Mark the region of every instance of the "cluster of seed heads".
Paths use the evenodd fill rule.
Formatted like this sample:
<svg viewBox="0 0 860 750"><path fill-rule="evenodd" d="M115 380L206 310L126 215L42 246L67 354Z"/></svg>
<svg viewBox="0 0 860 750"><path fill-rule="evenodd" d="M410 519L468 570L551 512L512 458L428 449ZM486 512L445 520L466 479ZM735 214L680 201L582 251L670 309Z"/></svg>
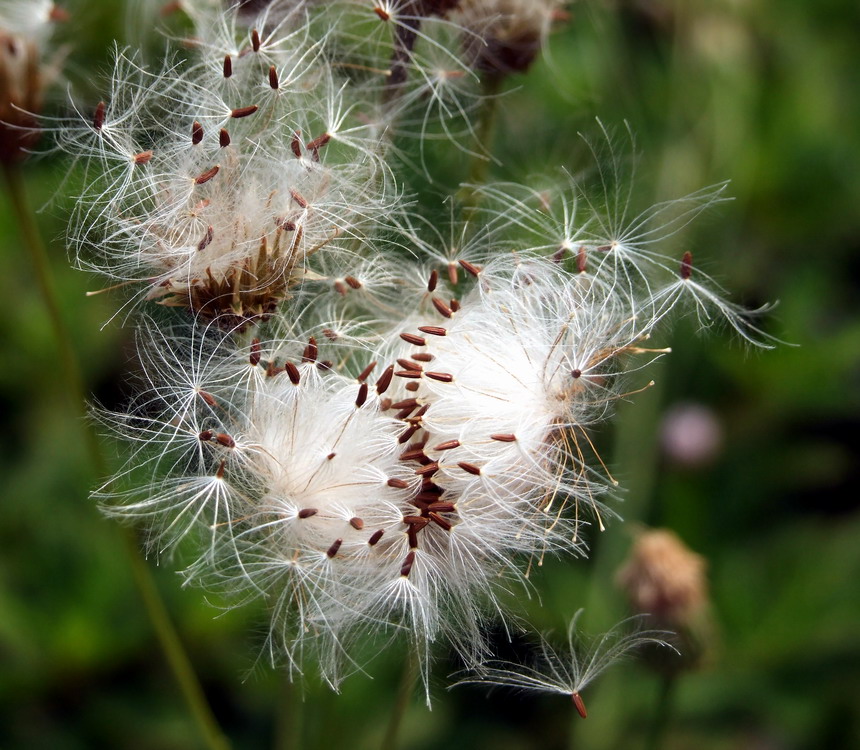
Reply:
<svg viewBox="0 0 860 750"><path fill-rule="evenodd" d="M432 643L445 638L472 668L487 660L486 622L505 613L504 593L522 584L547 555L585 555L585 530L605 527L615 483L591 442L591 430L610 417L615 400L647 385L639 371L669 350L649 343L676 310L691 310L704 325L723 319L754 344L767 341L743 309L723 299L687 253L667 258L661 243L721 196L724 185L629 216L626 204L596 206L576 181L540 190L509 184L468 186L474 203L462 211L449 199L450 226L413 210L399 186L400 139L434 128L461 149L481 151L488 144L466 142L481 80L527 69L563 8L556 0L378 0L241 2L225 9L220 3L185 0L168 8L185 12L192 31L165 65L152 70L142 54L119 50L108 92L93 106L78 105L79 119L55 123L57 142L77 159L86 184L76 203L71 240L81 265L106 275L109 285L132 290L127 303L138 316L144 388L127 411L99 415L129 445L128 465L97 492L108 513L145 524L153 551L168 554L187 539L199 553L184 572L188 581L227 592L241 602L262 596L273 610L270 650L300 672L311 656L332 685L362 665L368 646L404 634L427 672ZM614 657L655 634L609 638L610 646L568 669L561 687L585 716L579 689ZM482 679L528 687L544 685L536 676L515 680L508 668L490 664ZM179 308L172 324L146 307Z"/></svg>

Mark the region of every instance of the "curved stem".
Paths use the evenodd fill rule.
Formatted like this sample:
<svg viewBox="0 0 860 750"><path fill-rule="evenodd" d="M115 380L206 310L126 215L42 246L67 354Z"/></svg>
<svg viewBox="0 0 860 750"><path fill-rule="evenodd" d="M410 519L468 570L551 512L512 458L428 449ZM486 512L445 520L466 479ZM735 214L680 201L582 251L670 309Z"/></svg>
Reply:
<svg viewBox="0 0 860 750"><path fill-rule="evenodd" d="M212 750L228 750L229 744L221 731L205 698L202 688L159 594L153 578L130 532L123 530L123 539L135 583L161 648L208 748ZM31 259L39 288L54 334L64 372L67 393L79 418L83 421L86 416L84 382L79 361L71 342L70 333L62 314L47 252L27 200L23 177L19 166L6 164L3 170L15 217L24 246ZM87 448L94 471L101 476L107 474L106 463L101 452L95 432L85 422L85 436Z"/></svg>
<svg viewBox="0 0 860 750"><path fill-rule="evenodd" d="M671 714L674 694L674 688L677 681L675 674L662 676L651 725L645 746L646 750L658 750L662 747Z"/></svg>

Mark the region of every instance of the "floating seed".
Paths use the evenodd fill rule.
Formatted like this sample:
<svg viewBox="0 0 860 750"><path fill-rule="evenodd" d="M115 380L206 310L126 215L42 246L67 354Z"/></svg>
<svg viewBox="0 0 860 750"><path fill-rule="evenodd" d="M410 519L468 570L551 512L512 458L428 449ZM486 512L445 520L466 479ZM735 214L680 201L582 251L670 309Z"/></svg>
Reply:
<svg viewBox="0 0 860 750"><path fill-rule="evenodd" d="M373 533L368 540L368 544L371 546L375 546L379 541L384 534L384 530L380 529Z"/></svg>
<svg viewBox="0 0 860 750"><path fill-rule="evenodd" d="M232 60L231 55L227 54L224 59L223 66L223 77L226 79L231 77L233 73L232 64Z"/></svg>
<svg viewBox="0 0 860 750"><path fill-rule="evenodd" d="M386 391L390 385L392 380L394 369L394 365L389 365L377 381L376 385L377 393L380 395Z"/></svg>
<svg viewBox="0 0 860 750"><path fill-rule="evenodd" d="M222 128L219 133L219 143L221 148L225 148L229 146L231 142L231 139L228 131L224 128Z"/></svg>
<svg viewBox="0 0 860 750"><path fill-rule="evenodd" d="M458 462L458 466L463 470L473 475L481 475L481 469L473 464L465 462Z"/></svg>
<svg viewBox="0 0 860 750"><path fill-rule="evenodd" d="M297 366L291 362L286 361L284 366L290 380L294 385L298 385L300 381L300 372Z"/></svg>
<svg viewBox="0 0 860 750"><path fill-rule="evenodd" d="M96 131L101 131L105 122L106 105L104 101L100 101L96 108L93 119L93 126Z"/></svg>
<svg viewBox="0 0 860 750"><path fill-rule="evenodd" d="M230 116L235 119L243 118L249 116L253 114L260 108L256 105L250 105L250 106L233 109Z"/></svg>
<svg viewBox="0 0 860 750"><path fill-rule="evenodd" d="M422 337L409 333L400 333L400 338L408 343L412 344L416 346L426 346L426 340Z"/></svg>
<svg viewBox="0 0 860 750"><path fill-rule="evenodd" d="M352 517L349 522L351 526L355 529L361 531L364 527L364 521L359 517Z"/></svg>
<svg viewBox="0 0 860 750"><path fill-rule="evenodd" d="M249 360L251 365L255 366L259 365L261 358L261 350L260 341L258 338L254 338L251 343L251 346Z"/></svg>
<svg viewBox="0 0 860 750"><path fill-rule="evenodd" d="M501 442L516 442L516 436L511 433L507 434L494 434L490 435L490 439Z"/></svg>
<svg viewBox="0 0 860 750"><path fill-rule="evenodd" d="M389 478L387 481L387 485L390 487L400 489L404 489L408 487L408 483L404 480L397 478Z"/></svg>
<svg viewBox="0 0 860 750"><path fill-rule="evenodd" d="M202 185L214 178L218 173L220 169L220 165L216 165L211 168L195 178L194 181L197 185Z"/></svg>
<svg viewBox="0 0 860 750"><path fill-rule="evenodd" d="M460 266L470 274L476 278L479 274L481 269L473 264L467 261L461 259L457 262L459 262Z"/></svg>
<svg viewBox="0 0 860 750"><path fill-rule="evenodd" d="M680 278L686 281L691 277L693 269L692 260L693 262L692 254L690 251L686 251L683 256L680 266Z"/></svg>
<svg viewBox="0 0 860 750"><path fill-rule="evenodd" d="M204 135L204 130L202 125L198 121L194 121L192 128L192 144L195 145L199 144L202 140Z"/></svg>
<svg viewBox="0 0 860 750"><path fill-rule="evenodd" d="M436 372L431 371L424 373L426 377L440 382L449 383L453 381L453 375L448 373Z"/></svg>
<svg viewBox="0 0 860 750"><path fill-rule="evenodd" d="M311 517L315 515L319 512L318 509L312 508L305 508L298 511L298 519L306 519Z"/></svg>
<svg viewBox="0 0 860 750"><path fill-rule="evenodd" d="M434 297L430 299L433 305L440 314L447 318L451 317L453 312L449 306L444 303L441 299Z"/></svg>
<svg viewBox="0 0 860 750"><path fill-rule="evenodd" d="M342 544L343 540L341 539L336 539L335 541L327 551L326 555L330 558L334 558L337 554Z"/></svg>
<svg viewBox="0 0 860 750"><path fill-rule="evenodd" d="M427 334L437 336L447 336L447 331L444 327L434 326L421 326L417 329L420 331Z"/></svg>

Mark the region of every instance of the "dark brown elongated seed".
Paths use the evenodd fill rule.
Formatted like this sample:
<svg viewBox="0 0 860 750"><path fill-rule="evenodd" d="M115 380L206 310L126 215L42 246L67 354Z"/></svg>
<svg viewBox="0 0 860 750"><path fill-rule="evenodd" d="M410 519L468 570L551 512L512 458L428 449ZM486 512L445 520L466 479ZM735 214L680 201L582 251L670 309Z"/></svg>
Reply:
<svg viewBox="0 0 860 750"><path fill-rule="evenodd" d="M216 407L217 403L216 399L209 393L203 390L199 390L198 394L205 403L211 407Z"/></svg>
<svg viewBox="0 0 860 750"><path fill-rule="evenodd" d="M473 475L481 475L481 469L473 464L465 462L458 462L458 466L463 470Z"/></svg>
<svg viewBox="0 0 860 750"><path fill-rule="evenodd" d="M583 719L587 718L587 711L583 700L578 692L574 692L572 695L572 701L578 713Z"/></svg>
<svg viewBox="0 0 860 750"><path fill-rule="evenodd" d="M439 462L433 462L415 470L415 474L422 476L428 476L433 474L438 471L439 467Z"/></svg>
<svg viewBox="0 0 860 750"><path fill-rule="evenodd" d="M415 551L410 551L406 557L400 571L400 575L403 577L408 577L411 571L414 564L415 558Z"/></svg>
<svg viewBox="0 0 860 750"><path fill-rule="evenodd" d="M686 251L683 256L681 261L679 274L682 280L687 280L691 277L693 269L693 259L691 251Z"/></svg>
<svg viewBox="0 0 860 750"><path fill-rule="evenodd" d="M305 362L315 362L318 356L318 348L316 340L312 335L309 339L308 343L303 352L302 361Z"/></svg>
<svg viewBox="0 0 860 750"><path fill-rule="evenodd" d="M456 510L455 504L450 502L432 502L427 506L428 511L439 513L444 512L452 512Z"/></svg>
<svg viewBox="0 0 860 750"><path fill-rule="evenodd" d="M368 544L371 546L375 546L379 541L384 534L384 530L380 529L373 533L368 540Z"/></svg>
<svg viewBox="0 0 860 750"><path fill-rule="evenodd" d="M398 442L402 444L408 442L412 437L416 433L420 427L416 425L411 425L405 432L398 437Z"/></svg>
<svg viewBox="0 0 860 750"><path fill-rule="evenodd" d="M441 382L449 383L453 381L453 375L447 373L435 372L432 371L424 373L424 375L429 378Z"/></svg>
<svg viewBox="0 0 860 750"><path fill-rule="evenodd" d="M317 151L323 147L330 141L331 137L330 133L324 133L306 144L306 150Z"/></svg>
<svg viewBox="0 0 860 750"><path fill-rule="evenodd" d="M390 407L396 409L412 408L416 407L418 403L417 399L413 398L402 400L391 404Z"/></svg>
<svg viewBox="0 0 860 750"><path fill-rule="evenodd" d="M460 259L459 262L460 266L470 274L476 278L479 274L481 269L477 266L465 260Z"/></svg>
<svg viewBox="0 0 860 750"><path fill-rule="evenodd" d="M394 488L400 489L404 489L408 487L408 483L404 480L397 478L389 478L387 481L387 486Z"/></svg>
<svg viewBox="0 0 860 750"><path fill-rule="evenodd" d="M96 108L93 119L93 126L96 131L101 131L105 122L106 105L104 101L100 101Z"/></svg>
<svg viewBox="0 0 860 750"><path fill-rule="evenodd" d="M228 448L235 448L235 442L232 437L224 433L219 433L215 435L215 440L221 445Z"/></svg>
<svg viewBox="0 0 860 750"><path fill-rule="evenodd" d="M232 57L228 54L224 56L223 67L223 77L226 79L231 77L233 72L232 65Z"/></svg>
<svg viewBox="0 0 860 750"><path fill-rule="evenodd" d="M198 121L194 121L192 125L192 144L195 145L199 144L202 140L204 135L204 130L202 125Z"/></svg>
<svg viewBox="0 0 860 750"><path fill-rule="evenodd" d="M251 106L242 107L233 109L230 116L235 119L243 118L251 115L255 113L260 108L256 105L249 105Z"/></svg>
<svg viewBox="0 0 860 750"><path fill-rule="evenodd" d="M153 153L152 149L147 151L141 152L133 156L133 160L134 164L138 165L142 165L146 164L153 158Z"/></svg>
<svg viewBox="0 0 860 750"><path fill-rule="evenodd" d="M453 526L451 522L434 512L429 512L428 518L446 531L450 531Z"/></svg>
<svg viewBox="0 0 860 750"><path fill-rule="evenodd" d="M419 352L411 355L412 359L419 362L424 362L424 363L432 361L434 359L434 355L427 353L423 353Z"/></svg>
<svg viewBox="0 0 860 750"><path fill-rule="evenodd" d="M394 365L389 365L383 372L376 384L377 393L380 395L386 391L390 385L392 380L394 369Z"/></svg>
<svg viewBox="0 0 860 750"><path fill-rule="evenodd" d="M308 208L309 204L307 200L299 193L295 189L291 188L289 192L294 201L302 208Z"/></svg>
<svg viewBox="0 0 860 750"><path fill-rule="evenodd" d="M412 344L416 346L426 346L426 340L422 337L409 333L400 333L400 338L408 343Z"/></svg>
<svg viewBox="0 0 860 750"><path fill-rule="evenodd" d="M302 508L297 514L299 519L306 519L312 517L318 513L318 509L312 508Z"/></svg>
<svg viewBox="0 0 860 750"><path fill-rule="evenodd" d="M417 392L420 386L420 383L414 381L406 384L405 389L410 392Z"/></svg>
<svg viewBox="0 0 860 750"><path fill-rule="evenodd" d="M445 302L438 298L434 297L431 298L431 302L438 312L446 318L450 318L452 315L452 311L449 306L445 304Z"/></svg>
<svg viewBox="0 0 860 750"><path fill-rule="evenodd" d="M364 527L364 521L359 517L352 517L349 522L351 526L355 529L361 531Z"/></svg>
<svg viewBox="0 0 860 750"><path fill-rule="evenodd" d="M398 371L394 373L395 376L403 378L412 379L421 378L423 372L412 370L404 370L402 371Z"/></svg>
<svg viewBox="0 0 860 750"><path fill-rule="evenodd" d="M360 408L366 402L368 394L368 387L367 383L362 382L360 386L358 392L355 403L356 407Z"/></svg>
<svg viewBox="0 0 860 750"><path fill-rule="evenodd" d="M201 174L196 177L193 181L198 185L202 185L214 178L218 173L220 169L220 165L215 165Z"/></svg>
<svg viewBox="0 0 860 750"><path fill-rule="evenodd" d="M359 289L362 287L362 283L359 280L352 276L345 276L344 281L353 289Z"/></svg>
<svg viewBox="0 0 860 750"><path fill-rule="evenodd" d="M500 434L499 433L490 435L490 439L501 442L512 442L516 441L516 437L513 433Z"/></svg>
<svg viewBox="0 0 860 750"><path fill-rule="evenodd" d="M453 298L449 302L452 312L456 312L459 311L460 307L460 303L457 299Z"/></svg>
<svg viewBox="0 0 860 750"><path fill-rule="evenodd" d="M206 233L199 243L198 242L197 250L200 251L204 250L212 241L214 236L214 228L210 225L209 225Z"/></svg>
<svg viewBox="0 0 860 750"><path fill-rule="evenodd" d="M587 268L587 252L585 246L580 246L577 253L577 271L580 273L584 273Z"/></svg>
<svg viewBox="0 0 860 750"><path fill-rule="evenodd" d="M401 366L401 367L408 370L412 370L417 372L421 372L423 368L419 365L413 362L408 359L400 358L395 361Z"/></svg>
<svg viewBox="0 0 860 750"><path fill-rule="evenodd" d="M297 159L301 157L301 142L300 138L301 134L301 131L295 131L291 140L291 149Z"/></svg>
<svg viewBox="0 0 860 750"><path fill-rule="evenodd" d="M329 558L334 558L337 554L342 544L343 540L337 538L327 551L326 553Z"/></svg>
<svg viewBox="0 0 860 750"><path fill-rule="evenodd" d="M427 291L431 293L436 289L438 281L438 271L434 269L431 272L428 281L427 287Z"/></svg>
<svg viewBox="0 0 860 750"><path fill-rule="evenodd" d="M268 81L271 89L275 90L279 90L279 77L275 66L271 65L268 72Z"/></svg>
<svg viewBox="0 0 860 750"><path fill-rule="evenodd" d="M447 336L447 331L444 327L436 326L419 326L418 330L429 335L440 336Z"/></svg>
<svg viewBox="0 0 860 750"><path fill-rule="evenodd" d="M286 361L284 367L287 374L290 380L294 385L298 385L300 381L300 372L297 366L293 363L289 361Z"/></svg>
<svg viewBox="0 0 860 750"><path fill-rule="evenodd" d="M357 377L357 381L364 382L371 373L375 367L378 362L375 361L368 364Z"/></svg>
<svg viewBox="0 0 860 750"><path fill-rule="evenodd" d="M214 435L213 430L205 430L198 433L198 437L200 441L205 442L211 441Z"/></svg>
<svg viewBox="0 0 860 750"><path fill-rule="evenodd" d="M254 52L258 52L261 46L261 40L257 29L253 29L251 33L251 38L252 48Z"/></svg>
<svg viewBox="0 0 860 750"><path fill-rule="evenodd" d="M454 449L460 446L461 444L459 440L454 439L452 440L446 441L439 444L434 447L433 450L440 451Z"/></svg>
<svg viewBox="0 0 860 750"><path fill-rule="evenodd" d="M255 366L259 365L261 358L261 350L260 341L258 338L254 338L251 343L250 353L249 360L251 365Z"/></svg>
<svg viewBox="0 0 860 750"><path fill-rule="evenodd" d="M231 139L228 131L224 128L222 128L219 133L219 144L221 148L225 148L229 146L231 142Z"/></svg>

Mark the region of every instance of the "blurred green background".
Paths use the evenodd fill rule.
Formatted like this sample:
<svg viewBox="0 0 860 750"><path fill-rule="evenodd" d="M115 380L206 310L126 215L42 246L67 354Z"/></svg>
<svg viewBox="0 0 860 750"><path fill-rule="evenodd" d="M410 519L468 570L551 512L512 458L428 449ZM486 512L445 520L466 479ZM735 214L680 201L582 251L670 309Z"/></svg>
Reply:
<svg viewBox="0 0 860 750"><path fill-rule="evenodd" d="M860 127L858 5L850 0L691 0L687 2L582 0L571 7L572 18L551 40L549 54L526 75L511 81L496 133L495 151L504 162L490 176L515 180L563 166L580 170L590 159L578 133L600 137L595 117L620 132L627 121L643 154L636 177L643 206L730 178L733 201L713 208L667 250L678 255L686 249L744 305L781 301L764 323L769 332L795 345L754 352L718 331L699 336L689 321L678 325L670 342L675 351L652 371L658 386L621 405L618 421L597 437L624 491L624 519L671 528L707 560L717 634L708 666L681 679L663 748L788 750L860 747L860 505L857 498L860 431ZM0 300L0 411L0 749L195 748L202 746L139 602L118 527L101 517L87 495L95 483L50 326L6 200L0 202ZM214 709L236 748L370 748L378 746L396 696L402 654L394 648L335 696L312 681L293 687L259 655L267 625L265 612L249 608L224 613L205 602L200 591L182 589L170 563L151 567ZM585 692L590 717L582 722L563 697L525 698L506 691L444 690L453 665L442 652L434 668L432 713L416 698L401 729L403 749L643 748L658 692L658 680L635 661L620 665ZM115 300L83 295L101 283L69 268L63 241L68 201L53 198L68 165L50 155L25 165L31 201L41 207L40 228L50 247L66 319L85 367L88 389L107 406L123 402L132 354L131 331L109 320ZM565 620L585 605L587 627L603 631L626 613L613 576L631 547L633 523L613 526L595 542L591 561L550 561L531 576L539 596L527 603L528 617L536 626L563 631ZM723 435L720 449L703 466L684 466L665 453L658 437L670 408L692 402L711 410ZM70 78L85 80L107 60L107 41L125 34L114 8L80 2Z"/></svg>

